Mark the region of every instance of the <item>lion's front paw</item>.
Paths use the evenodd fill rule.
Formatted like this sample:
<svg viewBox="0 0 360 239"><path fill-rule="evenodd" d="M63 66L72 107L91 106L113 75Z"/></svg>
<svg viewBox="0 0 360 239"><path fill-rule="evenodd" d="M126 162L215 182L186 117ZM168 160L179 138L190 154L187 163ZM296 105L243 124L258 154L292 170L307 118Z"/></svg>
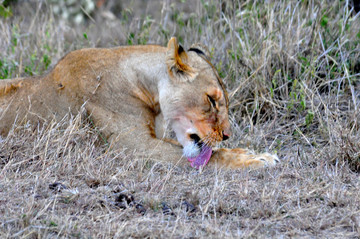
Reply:
<svg viewBox="0 0 360 239"><path fill-rule="evenodd" d="M272 154L268 153L264 153L262 154L254 155L254 160L255 160L259 161L261 166L274 166L278 163L280 162L280 161L277 155Z"/></svg>
<svg viewBox="0 0 360 239"><path fill-rule="evenodd" d="M273 154L268 153L258 154L254 154L244 149L236 148L238 149L218 149L214 155L215 161L221 164L231 168L247 168L245 167L257 168L273 166L280 162L278 156Z"/></svg>

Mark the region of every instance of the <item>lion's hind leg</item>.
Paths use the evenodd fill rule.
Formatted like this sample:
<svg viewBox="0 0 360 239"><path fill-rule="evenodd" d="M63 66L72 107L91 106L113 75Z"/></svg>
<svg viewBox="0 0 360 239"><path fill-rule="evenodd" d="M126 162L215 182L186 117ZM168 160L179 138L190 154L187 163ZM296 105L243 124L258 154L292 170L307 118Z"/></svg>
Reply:
<svg viewBox="0 0 360 239"><path fill-rule="evenodd" d="M216 150L213 155L211 161L215 162L223 166L230 168L258 168L270 166L273 166L280 162L278 156L273 154L267 153L259 154L255 154L246 149L238 148L232 149L222 148Z"/></svg>

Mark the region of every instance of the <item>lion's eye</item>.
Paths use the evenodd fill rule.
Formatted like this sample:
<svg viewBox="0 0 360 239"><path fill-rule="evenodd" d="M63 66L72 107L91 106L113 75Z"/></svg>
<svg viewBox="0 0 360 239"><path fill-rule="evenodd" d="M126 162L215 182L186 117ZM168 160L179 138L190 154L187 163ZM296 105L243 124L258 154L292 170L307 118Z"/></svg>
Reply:
<svg viewBox="0 0 360 239"><path fill-rule="evenodd" d="M208 99L211 104L215 109L216 106L216 101L210 96L208 96Z"/></svg>

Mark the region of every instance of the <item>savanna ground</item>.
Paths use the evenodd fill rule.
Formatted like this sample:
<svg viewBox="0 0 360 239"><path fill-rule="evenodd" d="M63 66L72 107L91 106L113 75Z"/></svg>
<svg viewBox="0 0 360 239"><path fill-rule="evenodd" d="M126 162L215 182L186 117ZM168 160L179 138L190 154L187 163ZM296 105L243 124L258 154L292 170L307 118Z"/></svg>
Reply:
<svg viewBox="0 0 360 239"><path fill-rule="evenodd" d="M276 152L283 162L276 167L257 170L230 170L207 167L200 172L185 163L177 165L156 162L123 153L123 149L109 149L98 136L98 131L79 116L70 116L61 122L52 122L32 132L26 123L15 126L14 131L0 141L0 238L46 238L50 237L109 238L125 237L140 238L259 237L356 238L360 237L360 53L360 19L349 1L250 1L120 1L81 1L81 4L62 1L19 1L0 1L0 78L39 75L48 72L64 54L72 50L87 47L111 47L121 45L154 43L164 45L171 36L176 36L186 48L197 41L209 46L214 64L225 81L231 97L230 115L233 128L233 137L223 146L234 147L248 147L256 151Z"/></svg>

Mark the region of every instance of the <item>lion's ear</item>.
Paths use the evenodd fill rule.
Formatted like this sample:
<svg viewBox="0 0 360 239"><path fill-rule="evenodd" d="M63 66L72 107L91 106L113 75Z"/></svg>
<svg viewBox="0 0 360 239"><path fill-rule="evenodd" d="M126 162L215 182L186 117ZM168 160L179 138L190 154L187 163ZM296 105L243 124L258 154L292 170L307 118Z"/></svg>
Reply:
<svg viewBox="0 0 360 239"><path fill-rule="evenodd" d="M199 43L195 44L194 44L187 50L189 51L193 51L200 55L202 55L209 59L210 59L210 53L207 47L206 46Z"/></svg>
<svg viewBox="0 0 360 239"><path fill-rule="evenodd" d="M190 81L194 80L198 74L196 69L193 68L187 64L188 56L182 46L177 43L177 39L173 36L169 41L168 43L167 50L166 62L170 76L181 82Z"/></svg>

